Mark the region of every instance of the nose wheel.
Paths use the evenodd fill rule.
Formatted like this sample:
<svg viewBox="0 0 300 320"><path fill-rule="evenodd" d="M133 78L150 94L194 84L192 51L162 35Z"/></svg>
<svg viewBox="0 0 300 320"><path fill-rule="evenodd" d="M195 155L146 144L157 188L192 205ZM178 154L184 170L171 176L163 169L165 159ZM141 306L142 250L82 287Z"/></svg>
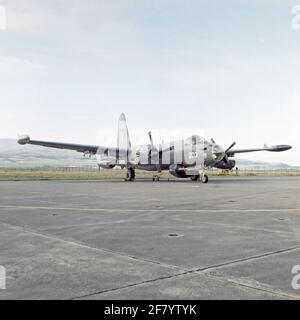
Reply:
<svg viewBox="0 0 300 320"><path fill-rule="evenodd" d="M199 180L203 183L208 183L208 177L205 173L205 168L201 168L203 169L199 170Z"/></svg>
<svg viewBox="0 0 300 320"><path fill-rule="evenodd" d="M202 174L201 177L201 182L204 183L208 183L208 176L206 174Z"/></svg>

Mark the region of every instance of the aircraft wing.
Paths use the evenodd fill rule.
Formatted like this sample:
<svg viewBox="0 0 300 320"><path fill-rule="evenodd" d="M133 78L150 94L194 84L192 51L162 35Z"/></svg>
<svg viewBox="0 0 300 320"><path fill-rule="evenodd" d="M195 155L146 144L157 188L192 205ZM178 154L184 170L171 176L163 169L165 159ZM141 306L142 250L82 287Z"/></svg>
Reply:
<svg viewBox="0 0 300 320"><path fill-rule="evenodd" d="M269 147L265 145L263 148L249 149L231 149L226 152L227 156L229 157L233 157L235 154L240 153L244 153L260 151L261 151L280 152L288 150L292 148L290 145L279 145L271 146Z"/></svg>
<svg viewBox="0 0 300 320"><path fill-rule="evenodd" d="M53 142L47 141L31 140L29 136L22 136L18 141L19 144L23 145L28 144L41 146L55 148L61 149L72 150L79 152L94 154L98 152L102 153L107 152L108 148L104 147L94 146L96 145L91 145L73 144L69 143Z"/></svg>

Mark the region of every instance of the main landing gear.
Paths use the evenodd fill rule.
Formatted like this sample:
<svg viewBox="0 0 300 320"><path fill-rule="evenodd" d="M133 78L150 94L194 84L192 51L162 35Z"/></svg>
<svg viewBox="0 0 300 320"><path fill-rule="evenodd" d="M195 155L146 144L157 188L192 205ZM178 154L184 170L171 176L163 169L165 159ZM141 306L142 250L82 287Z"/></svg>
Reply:
<svg viewBox="0 0 300 320"><path fill-rule="evenodd" d="M125 176L124 181L134 181L135 179L135 170L132 168L127 168L126 177ZM160 181L160 175L156 174L158 175L153 175L152 181Z"/></svg>
<svg viewBox="0 0 300 320"><path fill-rule="evenodd" d="M197 181L201 180L202 183L207 183L208 181L208 176L205 174L203 173L199 175L195 175L190 177L191 181Z"/></svg>
<svg viewBox="0 0 300 320"><path fill-rule="evenodd" d="M135 170L132 168L128 168L126 174L126 178L123 180L128 181L134 181L135 179Z"/></svg>
<svg viewBox="0 0 300 320"><path fill-rule="evenodd" d="M153 175L152 180L153 181L158 181L156 182L160 181L160 176L158 175Z"/></svg>
<svg viewBox="0 0 300 320"><path fill-rule="evenodd" d="M205 173L205 168L202 168L199 170L199 174L197 174L189 177L193 181L199 181L199 180L203 183L208 183L208 177Z"/></svg>

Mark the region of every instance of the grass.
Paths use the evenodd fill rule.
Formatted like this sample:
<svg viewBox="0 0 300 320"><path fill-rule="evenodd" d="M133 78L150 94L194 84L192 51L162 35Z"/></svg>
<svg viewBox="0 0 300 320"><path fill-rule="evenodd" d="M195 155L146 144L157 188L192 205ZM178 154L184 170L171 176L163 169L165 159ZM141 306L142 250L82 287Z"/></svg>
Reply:
<svg viewBox="0 0 300 320"><path fill-rule="evenodd" d="M97 169L93 170L82 170L60 169L39 169L41 168L33 169L6 169L0 168L0 181L15 181L38 180L92 180L115 179L124 179L126 172L125 170L104 170L98 171ZM145 171L137 171L137 176L141 178L152 178L153 173ZM168 172L164 172L161 177L172 177Z"/></svg>
<svg viewBox="0 0 300 320"><path fill-rule="evenodd" d="M45 169L41 168L31 169L22 169L0 168L0 181L15 181L38 180L93 180L114 179L118 179L122 180L125 176L125 170L104 170L98 171L97 169L93 170L86 170L78 168L55 168ZM290 170L239 170L238 176L300 176L300 171ZM150 172L137 170L136 174L138 178L152 178L154 172ZM218 175L231 176L236 176L235 171L231 172L225 172L209 171L207 175L214 176ZM162 172L162 178L175 178L167 172Z"/></svg>

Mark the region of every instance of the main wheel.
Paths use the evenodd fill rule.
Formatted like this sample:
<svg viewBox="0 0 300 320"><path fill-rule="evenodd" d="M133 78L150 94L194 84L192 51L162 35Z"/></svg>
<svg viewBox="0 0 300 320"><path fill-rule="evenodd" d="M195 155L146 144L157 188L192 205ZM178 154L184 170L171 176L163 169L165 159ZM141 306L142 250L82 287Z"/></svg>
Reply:
<svg viewBox="0 0 300 320"><path fill-rule="evenodd" d="M193 181L198 181L200 179L200 175L195 175L190 178L192 182Z"/></svg>
<svg viewBox="0 0 300 320"><path fill-rule="evenodd" d="M130 168L129 168L126 173L126 178L123 180L128 181L133 181L135 178L135 173L134 169Z"/></svg>
<svg viewBox="0 0 300 320"><path fill-rule="evenodd" d="M204 174L204 175L201 176L201 182L204 183L208 183L208 176Z"/></svg>
<svg viewBox="0 0 300 320"><path fill-rule="evenodd" d="M153 176L152 181L160 181L160 177L158 175L154 175L156 176Z"/></svg>

